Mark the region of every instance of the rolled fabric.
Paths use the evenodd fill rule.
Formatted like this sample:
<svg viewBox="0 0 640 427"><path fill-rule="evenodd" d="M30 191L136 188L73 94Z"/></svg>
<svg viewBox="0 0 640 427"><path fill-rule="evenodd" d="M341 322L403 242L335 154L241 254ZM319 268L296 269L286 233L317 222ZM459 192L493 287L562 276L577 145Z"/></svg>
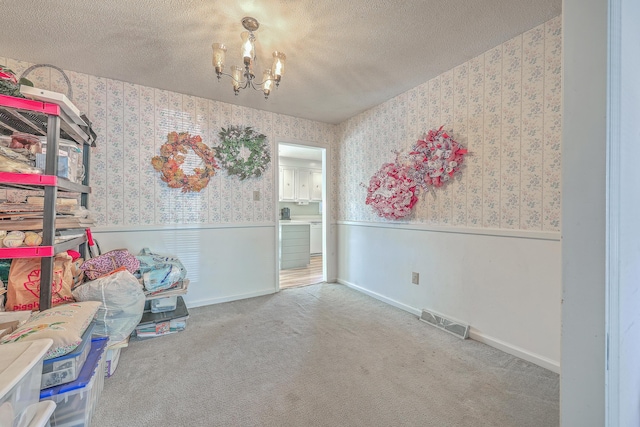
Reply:
<svg viewBox="0 0 640 427"><path fill-rule="evenodd" d="M25 239L25 233L21 231L11 231L4 237L3 242L3 246L10 248L18 247L22 245Z"/></svg>
<svg viewBox="0 0 640 427"><path fill-rule="evenodd" d="M26 231L28 232L25 232L24 244L28 246L39 246L42 242L42 236L39 234L35 232L31 231Z"/></svg>

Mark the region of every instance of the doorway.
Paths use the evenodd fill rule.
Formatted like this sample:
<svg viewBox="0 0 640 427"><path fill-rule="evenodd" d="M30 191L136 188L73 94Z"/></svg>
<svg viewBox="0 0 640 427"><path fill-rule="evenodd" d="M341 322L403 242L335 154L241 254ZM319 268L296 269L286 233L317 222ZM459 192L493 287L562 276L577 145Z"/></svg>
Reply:
<svg viewBox="0 0 640 427"><path fill-rule="evenodd" d="M325 253L326 243L326 202L326 148L295 143L281 142L278 146L278 251L278 287L282 289L309 285L326 281L326 258Z"/></svg>

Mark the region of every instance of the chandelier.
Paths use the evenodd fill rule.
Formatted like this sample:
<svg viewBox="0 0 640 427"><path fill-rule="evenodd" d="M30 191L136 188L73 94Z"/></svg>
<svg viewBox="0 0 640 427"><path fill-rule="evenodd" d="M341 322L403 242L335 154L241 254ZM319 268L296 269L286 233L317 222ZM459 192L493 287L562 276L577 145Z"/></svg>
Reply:
<svg viewBox="0 0 640 427"><path fill-rule="evenodd" d="M220 43L215 43L212 45L213 51L213 58L212 60L218 80L220 80L222 75L227 76L231 78L234 92L236 96L241 89L251 88L257 91L263 91L266 100L274 86L278 87L283 74L286 57L284 53L277 51L273 52L273 62L270 69L265 69L262 74L262 82L258 83L255 79L254 66L256 61L255 50L255 37L254 33L259 27L259 23L255 18L249 17L245 17L241 21L243 26L247 31L241 32L242 45L243 67L235 66L231 66L231 75L224 72L224 67L225 57L227 49L225 45Z"/></svg>

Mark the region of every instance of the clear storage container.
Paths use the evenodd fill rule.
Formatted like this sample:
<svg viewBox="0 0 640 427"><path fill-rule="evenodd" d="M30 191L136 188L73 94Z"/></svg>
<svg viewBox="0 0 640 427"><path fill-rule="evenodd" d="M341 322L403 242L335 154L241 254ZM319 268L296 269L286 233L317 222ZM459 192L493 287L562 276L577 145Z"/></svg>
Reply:
<svg viewBox="0 0 640 427"><path fill-rule="evenodd" d="M51 427L57 427L88 426L93 415L104 385L105 359L108 337L98 337L92 339L90 352L78 378L73 382L46 389L40 392L40 401L51 400L57 405L50 419Z"/></svg>
<svg viewBox="0 0 640 427"><path fill-rule="evenodd" d="M81 183L85 175L82 150L78 144L73 141L64 139L60 139L58 144L59 148L59 158L65 158L67 163L66 167L67 171L64 175L61 174L60 169L60 162L59 165L59 169L58 176L66 178L73 182ZM40 140L42 147L42 152L46 154L46 137L41 137ZM44 165L40 168L44 169Z"/></svg>
<svg viewBox="0 0 640 427"><path fill-rule="evenodd" d="M65 355L56 358L45 360L43 364L41 387L43 389L66 383L73 381L78 377L91 349L91 340L94 323L91 323L82 336L82 343L73 351Z"/></svg>
<svg viewBox="0 0 640 427"><path fill-rule="evenodd" d="M114 373L117 367L119 360L121 348L117 348L113 349L108 349L106 355L105 373L105 377L111 377Z"/></svg>
<svg viewBox="0 0 640 427"><path fill-rule="evenodd" d="M42 371L43 359L45 354L53 342L50 338L32 341L4 344L0 345L0 426L25 426L29 424L37 412L37 406L40 390L40 379Z"/></svg>
<svg viewBox="0 0 640 427"><path fill-rule="evenodd" d="M70 179L69 168L69 159L66 155L62 155L63 151L60 151L61 154L58 158L58 163L57 176L64 178ZM46 153L37 153L35 156L35 166L40 169L44 171L46 164Z"/></svg>
<svg viewBox="0 0 640 427"><path fill-rule="evenodd" d="M172 311L176 309L177 303L177 296L171 296L173 297L156 298L151 300L150 304L152 313L159 313L163 312Z"/></svg>
<svg viewBox="0 0 640 427"><path fill-rule="evenodd" d="M50 418L56 407L56 404L52 401L44 401L38 403L36 407L36 413L31 421L28 425L28 427L50 427Z"/></svg>

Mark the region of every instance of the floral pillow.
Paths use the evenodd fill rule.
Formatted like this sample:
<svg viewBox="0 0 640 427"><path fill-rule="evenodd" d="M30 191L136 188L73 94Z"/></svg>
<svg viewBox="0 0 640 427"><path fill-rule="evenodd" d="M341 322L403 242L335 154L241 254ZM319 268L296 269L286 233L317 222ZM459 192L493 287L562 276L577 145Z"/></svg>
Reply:
<svg viewBox="0 0 640 427"><path fill-rule="evenodd" d="M82 342L82 335L94 317L101 303L96 301L85 301L60 305L35 314L19 328L12 333L1 338L0 344L19 342L48 338L53 339L53 344L45 355L44 360L62 356L72 351Z"/></svg>

